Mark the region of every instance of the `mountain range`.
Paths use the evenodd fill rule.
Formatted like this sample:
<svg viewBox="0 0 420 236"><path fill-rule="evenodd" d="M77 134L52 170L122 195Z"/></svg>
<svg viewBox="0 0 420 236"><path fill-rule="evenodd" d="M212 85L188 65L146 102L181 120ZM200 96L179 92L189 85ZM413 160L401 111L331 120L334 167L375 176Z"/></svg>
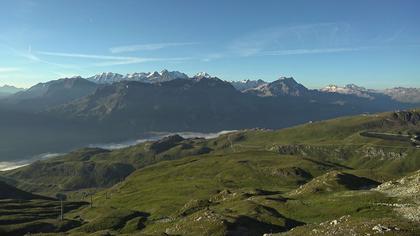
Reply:
<svg viewBox="0 0 420 236"><path fill-rule="evenodd" d="M102 130L112 128L114 135L124 130L149 131L179 131L183 130L202 131L218 131L226 129L237 129L254 127L273 128L279 128L304 122L332 117L342 114L354 114L366 112L372 112L409 107L409 105L395 101L386 95L378 94L374 99L357 96L351 94L329 93L308 89L291 78L283 77L273 82L263 84L255 88L248 89L241 92L234 88L231 83L209 75L203 72L191 78L185 79L173 79L161 82L146 83L137 81L124 81L108 84L95 86L88 83L91 90L87 90L77 99L50 106L46 114L63 119L84 122L101 126ZM172 74L164 71L160 73L151 73L161 75ZM295 104L295 107L287 107L287 104ZM269 116L260 116L260 114L272 114ZM289 116L284 116L285 111ZM321 114L314 111L322 111Z"/></svg>
<svg viewBox="0 0 420 236"><path fill-rule="evenodd" d="M136 73L124 76L113 73L104 73L89 78L75 77L56 80L38 84L26 90L15 93L0 100L0 130L0 157L5 160L27 159L46 152L66 152L72 149L94 143L120 142L143 137L145 133L154 131L171 132L189 131L210 132L258 127L263 128L274 129L341 116L404 109L415 107L416 103L403 102L395 99L396 95L392 96L354 86L348 86L344 89L326 90L316 90L307 88L290 77L282 77L272 82L256 81L228 82L203 72L191 77L183 73L164 70L162 72L144 73Z"/></svg>
<svg viewBox="0 0 420 236"><path fill-rule="evenodd" d="M420 103L420 89L416 88L410 88L398 87L381 90L369 89L353 84L349 84L342 87L335 85L330 85L317 90L321 92L335 93L359 96L359 97L374 98L376 94L387 95L393 98L394 100L407 103ZM86 78L88 80L100 84L110 84L123 81L138 81L146 83L153 83L164 82L176 79L190 79L196 77L213 77L205 72L201 72L190 78L187 74L177 71L162 70L161 72L144 72L128 74L124 75L110 72L98 74L94 76ZM277 96L280 94L292 95L292 93L298 91L278 91L273 93L273 89L276 90L275 86L281 86L282 82L278 82L274 81L274 84L260 79L258 80L248 80L236 81L229 81L234 88L242 92L252 93L261 96ZM280 80L288 79L285 77L280 77ZM302 91L306 89L302 87L298 89ZM288 88L284 87L278 90L286 89Z"/></svg>
<svg viewBox="0 0 420 236"><path fill-rule="evenodd" d="M74 77L72 78L67 78L55 80L44 83L40 83L26 90L19 91L6 97L1 101L3 105L14 109L30 111L39 111L75 100L93 93L99 86L98 84L94 83L80 77Z"/></svg>
<svg viewBox="0 0 420 236"><path fill-rule="evenodd" d="M99 85L111 84L124 81L134 81L146 83L159 83L166 82L177 79L185 79L210 78L214 77L205 72L201 72L191 77L184 73L177 71L169 71L165 69L160 72L138 72L124 75L111 72L105 72L90 77L84 78L80 76L76 76L38 84L18 95L18 100L24 100L30 98L41 96L46 93L49 88L54 89L53 86L57 86L61 81L66 89L72 89L71 83L80 83L80 79L84 79ZM263 80L254 80L228 81L234 88L241 92L254 94L260 96L278 96L287 95L298 96L307 95L308 89L302 85L298 88L291 88L297 84L292 77L281 77L273 82L267 82ZM369 89L353 84L348 84L342 87L337 85L332 84L320 89L315 89L311 90L327 93L334 93L358 96L373 99L377 94L386 95L397 101L408 103L420 103L420 88L410 88L398 87L380 90L374 89ZM15 87L6 85L0 88L0 97L9 96L25 90ZM62 99L65 101L84 96L93 91L88 90L84 93L76 93L68 99ZM56 103L63 103L61 100ZM75 80L75 82L70 81Z"/></svg>
<svg viewBox="0 0 420 236"><path fill-rule="evenodd" d="M7 85L3 85L5 86L0 86L0 98L5 97L11 95L20 91L22 91L25 89L18 88L13 86Z"/></svg>

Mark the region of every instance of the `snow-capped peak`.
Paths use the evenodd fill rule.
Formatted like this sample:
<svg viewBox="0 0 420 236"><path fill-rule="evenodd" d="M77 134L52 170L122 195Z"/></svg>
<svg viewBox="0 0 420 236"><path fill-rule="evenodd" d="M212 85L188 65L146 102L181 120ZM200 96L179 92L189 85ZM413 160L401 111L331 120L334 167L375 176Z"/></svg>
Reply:
<svg viewBox="0 0 420 236"><path fill-rule="evenodd" d="M101 73L87 79L89 80L96 83L111 83L119 81L123 78L123 75L115 73L109 72L105 72Z"/></svg>
<svg viewBox="0 0 420 236"><path fill-rule="evenodd" d="M164 82L176 79L186 79L190 78L185 74L177 71L169 71L165 69L160 72L156 71L152 72L139 72L123 75L110 72L104 72L88 78L87 79L96 83L100 83L104 84L107 83L111 83L123 81L138 81L148 83Z"/></svg>
<svg viewBox="0 0 420 236"><path fill-rule="evenodd" d="M149 74L150 73L141 72L139 73L137 72L129 74L128 74L124 77L127 78L129 80L137 80L146 78Z"/></svg>
<svg viewBox="0 0 420 236"><path fill-rule="evenodd" d="M363 87L353 84L348 84L344 87L346 88L354 90L363 91L369 91L364 87Z"/></svg>
<svg viewBox="0 0 420 236"><path fill-rule="evenodd" d="M201 72L197 73L194 77L207 78L211 78L211 75L206 72Z"/></svg>
<svg viewBox="0 0 420 236"><path fill-rule="evenodd" d="M266 84L268 83L260 79L258 80L243 79L245 80L237 81L230 81L230 82L236 89L240 91L244 91L250 89L256 88L262 85Z"/></svg>
<svg viewBox="0 0 420 236"><path fill-rule="evenodd" d="M373 98L369 93L369 92L370 91L363 87L355 85L356 84L348 84L343 87L341 87L337 85L329 85L325 87L320 89L320 91L325 92L332 93L336 93L350 95L355 95L361 97L369 98Z"/></svg>
<svg viewBox="0 0 420 236"><path fill-rule="evenodd" d="M149 74L147 77L149 78L162 76L161 75L159 72L155 71L153 73L149 73Z"/></svg>
<svg viewBox="0 0 420 236"><path fill-rule="evenodd" d="M344 88L341 88L337 85L331 84L325 87L320 89L320 91L327 92L336 92Z"/></svg>

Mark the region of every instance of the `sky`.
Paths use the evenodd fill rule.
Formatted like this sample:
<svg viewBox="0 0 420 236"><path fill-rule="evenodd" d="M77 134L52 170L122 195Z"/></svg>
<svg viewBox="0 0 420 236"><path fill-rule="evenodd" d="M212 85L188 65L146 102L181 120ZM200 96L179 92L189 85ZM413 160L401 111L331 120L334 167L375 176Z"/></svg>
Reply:
<svg viewBox="0 0 420 236"><path fill-rule="evenodd" d="M37 83L78 75L86 77L103 72L127 73L157 71L165 69L181 71L190 75L203 71L225 80L262 79L270 82L282 76L291 76L309 88L318 88L331 84L345 85L351 83L377 89L399 86L420 88L420 1L412 0L355 0L349 1L305 0L282 1L258 0L137 0L0 0L0 85L8 84L23 87L29 87Z"/></svg>

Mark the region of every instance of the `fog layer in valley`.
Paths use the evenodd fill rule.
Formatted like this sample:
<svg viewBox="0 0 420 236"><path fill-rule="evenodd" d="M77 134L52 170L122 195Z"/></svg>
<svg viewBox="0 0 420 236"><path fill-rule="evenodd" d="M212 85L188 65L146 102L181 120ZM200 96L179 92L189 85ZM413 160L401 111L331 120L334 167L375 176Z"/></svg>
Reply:
<svg viewBox="0 0 420 236"><path fill-rule="evenodd" d="M184 132L171 133L167 132L160 132L152 133L148 134L146 138L132 140L120 142L111 143L93 144L87 145L88 147L95 148L99 148L111 150L119 149L124 148L135 145L145 142L150 141L155 141L167 136L178 134L184 138L204 138L206 139L218 137L220 135L235 131L230 131L226 130L228 131L223 131L215 133ZM43 153L45 154L40 154L33 157L29 159L14 161L0 162L0 171L5 171L14 169L22 167L30 164L36 161L55 157L66 154L64 153Z"/></svg>

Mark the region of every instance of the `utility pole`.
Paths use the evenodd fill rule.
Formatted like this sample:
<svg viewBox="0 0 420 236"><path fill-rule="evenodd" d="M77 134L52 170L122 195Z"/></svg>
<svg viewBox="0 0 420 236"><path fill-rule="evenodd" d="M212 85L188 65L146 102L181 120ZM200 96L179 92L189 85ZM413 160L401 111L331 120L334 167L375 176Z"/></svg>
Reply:
<svg viewBox="0 0 420 236"><path fill-rule="evenodd" d="M67 198L67 196L65 194L59 193L57 195L56 193L56 197L59 201L60 199L60 220L63 221L64 219L64 202Z"/></svg>
<svg viewBox="0 0 420 236"><path fill-rule="evenodd" d="M63 221L63 220L64 216L63 218L64 211L63 206L63 202L61 199L60 203L61 201L61 211L60 220Z"/></svg>

